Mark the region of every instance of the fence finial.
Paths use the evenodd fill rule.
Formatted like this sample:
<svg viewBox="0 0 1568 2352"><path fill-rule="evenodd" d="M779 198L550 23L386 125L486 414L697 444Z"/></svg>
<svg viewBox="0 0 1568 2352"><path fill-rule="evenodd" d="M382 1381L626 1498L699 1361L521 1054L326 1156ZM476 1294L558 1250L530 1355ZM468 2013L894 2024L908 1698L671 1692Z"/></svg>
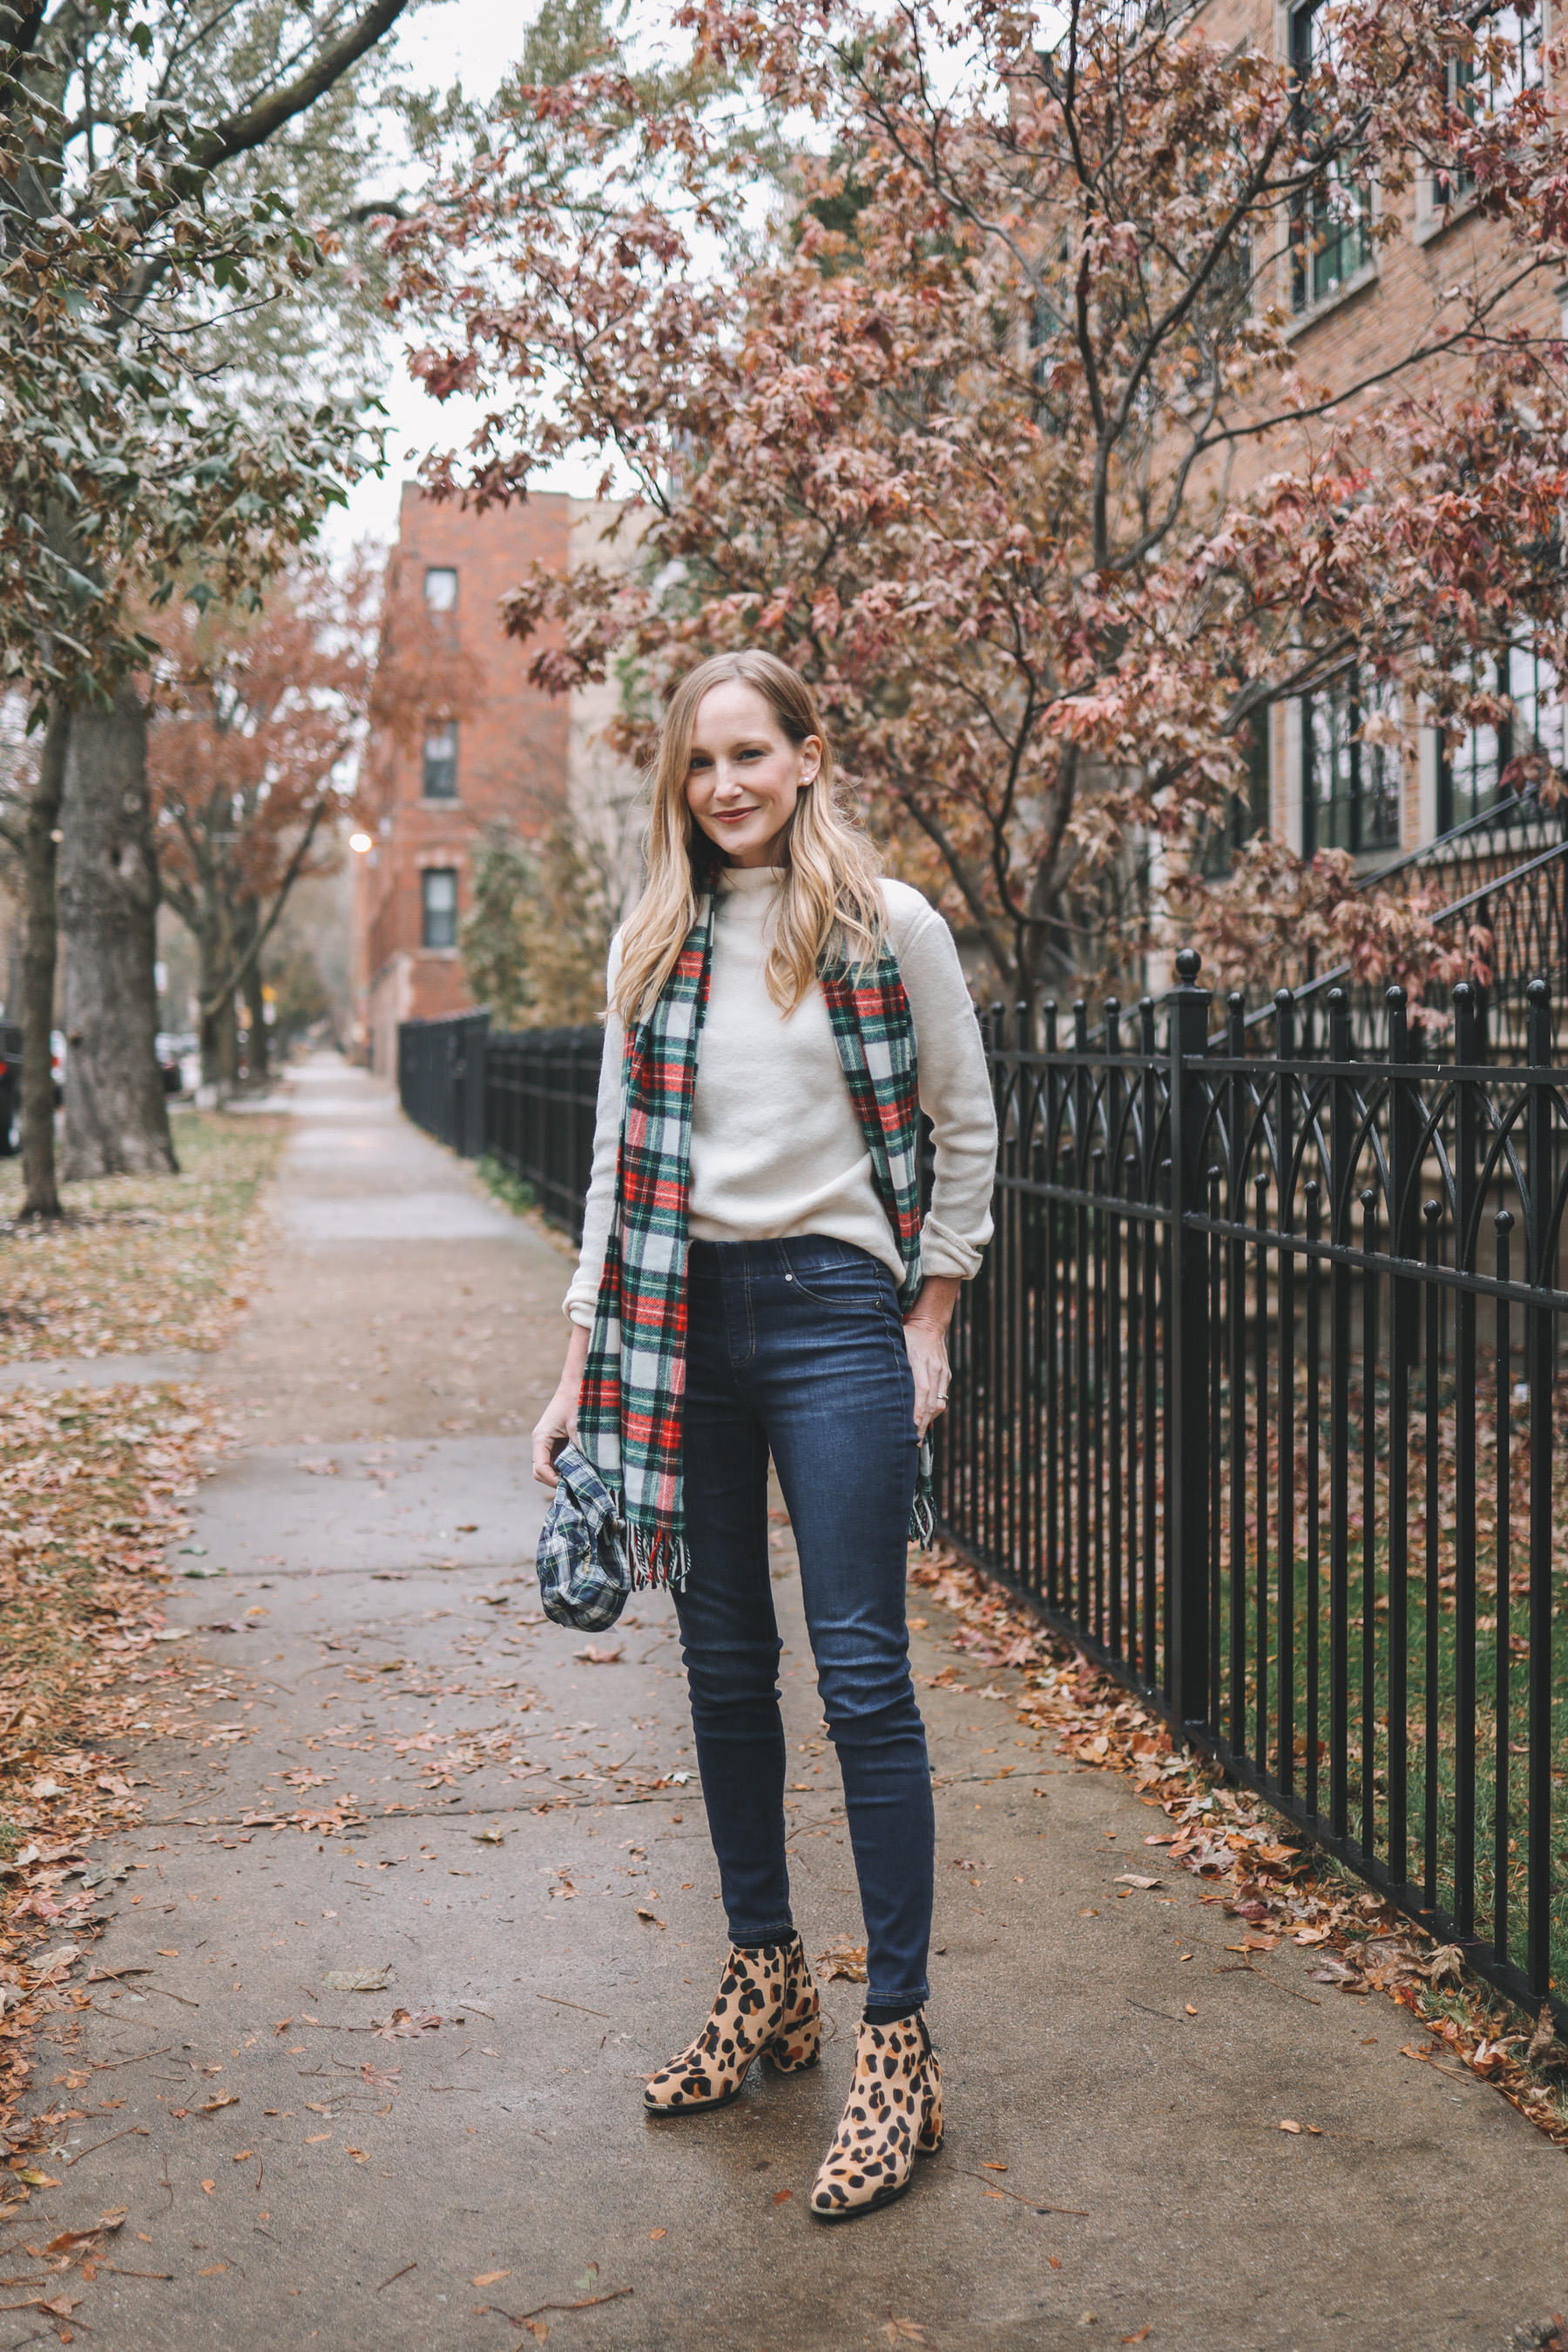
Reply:
<svg viewBox="0 0 1568 2352"><path fill-rule="evenodd" d="M1185 987L1194 986L1201 966L1201 956L1196 950L1189 946L1179 950L1175 959L1175 969L1179 983Z"/></svg>

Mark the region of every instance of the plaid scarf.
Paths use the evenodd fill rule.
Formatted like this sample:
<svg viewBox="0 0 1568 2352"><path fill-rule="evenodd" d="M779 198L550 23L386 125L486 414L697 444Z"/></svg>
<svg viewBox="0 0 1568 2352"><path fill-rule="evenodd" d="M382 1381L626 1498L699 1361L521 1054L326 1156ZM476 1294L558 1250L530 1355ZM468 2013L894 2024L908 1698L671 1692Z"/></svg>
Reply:
<svg viewBox="0 0 1568 2352"><path fill-rule="evenodd" d="M687 1324L686 1271L691 1124L700 1036L709 995L714 899L708 896L658 1003L627 1034L616 1191L579 1407L581 1446L618 1503L619 1531L633 1587L685 1582L689 1563L682 1496L682 1423ZM874 969L859 973L837 960L819 971L843 1070L871 1160L875 1188L899 1244L904 1272L899 1298L907 1312L920 1289L919 1128L916 1043L910 1007L894 956L885 949ZM929 1542L933 1527L930 1436L922 1444L910 1539Z"/></svg>

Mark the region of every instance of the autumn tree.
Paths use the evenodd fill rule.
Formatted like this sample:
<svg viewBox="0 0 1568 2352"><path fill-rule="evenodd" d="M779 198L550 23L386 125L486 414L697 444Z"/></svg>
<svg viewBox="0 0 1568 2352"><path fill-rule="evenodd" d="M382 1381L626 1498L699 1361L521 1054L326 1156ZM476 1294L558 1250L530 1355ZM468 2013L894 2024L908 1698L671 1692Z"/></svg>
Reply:
<svg viewBox="0 0 1568 2352"><path fill-rule="evenodd" d="M561 691L623 667L644 693L623 732L642 746L668 680L700 655L742 642L770 646L817 683L848 767L905 870L941 898L1000 988L1030 1003L1105 963L1131 842L1187 845L1243 783L1246 730L1354 658L1383 684L1393 725L1427 706L1457 728L1498 709L1499 683L1470 658L1482 643L1524 625L1562 670L1563 346L1548 289L1562 264L1568 140L1542 91L1510 84L1506 16L1450 0L1345 0L1310 60L1278 63L1266 45L1217 37L1200 5L1088 0L1059 15L976 0L955 15L910 0L885 11L694 1L678 17L710 82L671 96L604 60L564 83L505 86L486 139L393 239L398 300L428 390L480 395L486 418L469 447L426 462L430 489L485 505L516 497L565 450L590 451L633 486L643 560L532 571L510 603L537 681ZM1464 191L1496 229L1485 257L1371 373L1348 385L1315 383L1291 340L1291 278L1350 218L1369 256L1405 230L1416 174ZM769 223L759 227L758 174L737 170L738 121L807 124Z"/></svg>
<svg viewBox="0 0 1568 2352"><path fill-rule="evenodd" d="M475 1001L489 1009L494 1027L504 1030L592 1023L603 1014L605 961L620 905L605 843L567 814L556 819L538 842L524 844L504 828L495 828L475 856L472 908L458 937L466 976Z"/></svg>
<svg viewBox="0 0 1568 2352"><path fill-rule="evenodd" d="M145 771L145 702L134 681L153 651L136 614L176 591L233 599L283 564L369 455L360 416L318 368L256 396L260 338L237 321L302 311L302 283L314 280L318 334L331 307L328 245L292 208L308 173L297 125L356 72L398 17L405 0L374 0L356 15L299 19L261 0L195 21L173 5L135 16L119 0L62 0L13 11L0 60L0 362L7 394L0 425L0 662L29 692L45 735L37 782L12 825L25 844L29 917L25 1000L25 1152L28 1211L56 1213L47 1040L54 986L56 902L67 934L72 1073L67 1108L67 1172L172 1166L164 1102L153 1062L153 933L158 891ZM247 371L215 384L215 348L247 336ZM342 135L313 156L318 183L361 153ZM260 152L293 142L292 163L258 166Z"/></svg>

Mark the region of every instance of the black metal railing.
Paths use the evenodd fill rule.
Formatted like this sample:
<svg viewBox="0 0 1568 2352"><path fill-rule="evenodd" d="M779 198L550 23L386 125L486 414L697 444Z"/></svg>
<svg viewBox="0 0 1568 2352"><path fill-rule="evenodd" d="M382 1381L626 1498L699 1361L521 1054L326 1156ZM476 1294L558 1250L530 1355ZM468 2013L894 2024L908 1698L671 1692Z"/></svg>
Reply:
<svg viewBox="0 0 1568 2352"><path fill-rule="evenodd" d="M485 1086L485 1150L531 1187L543 1213L580 1240L592 1156L597 1087L605 1032L595 1025L491 1035L489 1041Z"/></svg>
<svg viewBox="0 0 1568 2352"><path fill-rule="evenodd" d="M1431 919L1445 944L1463 944L1474 935L1490 977L1475 991L1479 1059L1521 1059L1529 1020L1525 992L1531 978L1545 977L1553 989L1553 1022L1568 980L1568 790L1550 806L1533 791L1500 801L1426 844L1360 876L1357 891L1376 888L1397 898L1419 892L1442 902ZM1295 994L1298 1048L1308 1055L1326 1051L1328 995L1336 986L1345 991L1355 1045L1375 1051L1384 1025L1384 991L1355 981L1348 965L1284 973ZM1265 1002L1248 1014L1248 1028L1272 1021L1272 1006ZM1445 1034L1432 1048L1439 1058L1452 1055L1452 1038ZM1433 1009L1447 1010L1435 987L1426 993Z"/></svg>
<svg viewBox="0 0 1568 2352"><path fill-rule="evenodd" d="M484 1150L485 1084L489 1013L481 1012L401 1024L398 1032L398 1084L401 1107L415 1122L464 1157L478 1157Z"/></svg>
<svg viewBox="0 0 1568 2352"><path fill-rule="evenodd" d="M579 1239L592 1155L596 1091L605 1033L596 1025L500 1034L489 1030L488 1014L481 1013L402 1024L399 1030L399 1095L404 1111L427 1132L468 1158L492 1157L531 1188L544 1214Z"/></svg>
<svg viewBox="0 0 1568 2352"><path fill-rule="evenodd" d="M1381 1053L1354 1048L1348 996L1331 992L1321 1055L1302 1054L1293 1001L1277 1006L1271 1054L1248 1040L1239 999L1217 1044L1209 1035L1214 1008L1188 950L1161 1022L1145 1000L1127 1034L1115 1008L1093 1048L1083 1008L1065 1045L1048 1016L1043 1051L992 1014L987 1037L1002 1137L994 1243L954 1320L952 1406L938 1430L938 1509L945 1533L1133 1684L1172 1722L1521 1999L1568 1981L1568 1870L1558 1857L1568 1776L1568 1622L1553 1585L1553 1535L1568 1523L1568 1476L1553 1434L1568 1129L1568 1070L1552 1067L1550 992L1531 983L1521 1066L1485 1065L1475 991L1456 991L1451 1065L1413 1060L1403 996L1390 991Z"/></svg>

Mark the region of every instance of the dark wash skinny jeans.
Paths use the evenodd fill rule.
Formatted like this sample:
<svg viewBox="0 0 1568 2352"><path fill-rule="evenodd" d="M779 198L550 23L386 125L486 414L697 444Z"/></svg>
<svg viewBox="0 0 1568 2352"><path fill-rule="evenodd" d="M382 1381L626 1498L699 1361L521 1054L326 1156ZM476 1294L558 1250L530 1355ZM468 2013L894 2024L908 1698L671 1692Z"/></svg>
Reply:
<svg viewBox="0 0 1568 2352"><path fill-rule="evenodd" d="M691 1699L698 1759L732 1942L750 1947L792 1936L784 1805L786 1750L779 1707L777 1632L767 1544L767 1472L771 1451L793 1524L823 1712L838 1756L868 1945L868 2003L902 2013L926 2000L935 1827L925 1736L910 1675L905 1610L907 1538L917 1465L912 1383L893 1277L883 1265L847 1243L810 1235L773 1241L689 1244L683 1468L690 1575L676 1601Z"/></svg>

